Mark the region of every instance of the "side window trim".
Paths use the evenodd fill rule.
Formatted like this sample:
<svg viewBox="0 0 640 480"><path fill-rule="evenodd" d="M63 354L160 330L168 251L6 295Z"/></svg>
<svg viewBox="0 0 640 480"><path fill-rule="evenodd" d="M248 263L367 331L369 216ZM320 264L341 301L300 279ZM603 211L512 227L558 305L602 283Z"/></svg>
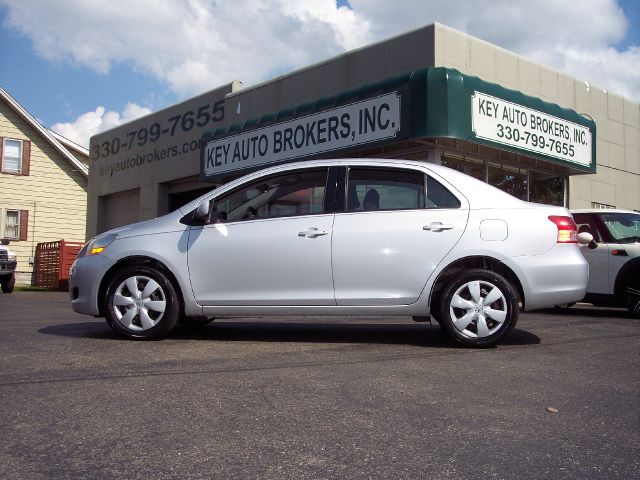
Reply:
<svg viewBox="0 0 640 480"><path fill-rule="evenodd" d="M426 200L425 205L425 209L432 210L451 210L458 209L462 208L463 203L461 202L460 198L442 183L442 182L432 175L425 173L425 186L426 190L425 197ZM457 202L457 206L439 206L429 207L429 200L433 201L429 197L429 182L431 181L438 185L453 198Z"/></svg>
<svg viewBox="0 0 640 480"><path fill-rule="evenodd" d="M367 213L367 210L350 210L348 204L349 193L348 190L351 170L355 169L396 172L405 172L411 174L419 174L423 176L421 192L424 197L424 206L413 208L393 208L373 210L368 212L376 211L381 212L406 211L415 210L424 210L427 208L426 204L427 184L427 174L422 170L418 168L389 166L355 165L350 165L345 167L342 194L344 196L341 210L337 210L337 213Z"/></svg>
<svg viewBox="0 0 640 480"><path fill-rule="evenodd" d="M323 209L323 213L328 214L342 211L344 207L344 185L345 167L340 165L336 166L330 166L329 168L325 190L325 195Z"/></svg>
<svg viewBox="0 0 640 480"><path fill-rule="evenodd" d="M304 216L319 215L333 212L325 212L327 191L330 187L329 183L330 175L330 167L318 166L320 167L313 167L287 170L263 177L259 177L239 185L234 188L221 193L205 201L213 202L214 210L219 202L220 198L224 198L240 191L257 182L264 182L275 177L297 173L318 172L325 172L325 186L324 199L322 205L322 211L318 212L312 212L296 215L270 216L266 217L246 218L238 219L229 221L225 220L220 220L214 215L215 209L210 215L210 220L203 225L212 225L221 223L226 224L232 224L263 220L270 220L286 218L292 218Z"/></svg>

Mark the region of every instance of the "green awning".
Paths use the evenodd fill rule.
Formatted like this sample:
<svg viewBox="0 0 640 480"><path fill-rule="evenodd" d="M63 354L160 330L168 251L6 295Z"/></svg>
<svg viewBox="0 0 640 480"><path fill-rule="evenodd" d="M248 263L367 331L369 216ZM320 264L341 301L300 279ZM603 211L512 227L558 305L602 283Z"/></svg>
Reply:
<svg viewBox="0 0 640 480"><path fill-rule="evenodd" d="M414 86L415 91L424 92L424 96L418 104L412 103L412 136L446 137L462 139L518 153L592 173L596 171L596 126L593 120L571 110L472 76L465 75L454 69L446 68L430 68L416 73L411 82L423 84Z"/></svg>
<svg viewBox="0 0 640 480"><path fill-rule="evenodd" d="M206 180L219 175L307 157L323 157L337 151L345 152L406 139L447 137L468 141L518 153L569 167L574 171L595 172L595 122L573 111L445 67L432 67L391 78L246 121L205 133L203 139L201 178Z"/></svg>

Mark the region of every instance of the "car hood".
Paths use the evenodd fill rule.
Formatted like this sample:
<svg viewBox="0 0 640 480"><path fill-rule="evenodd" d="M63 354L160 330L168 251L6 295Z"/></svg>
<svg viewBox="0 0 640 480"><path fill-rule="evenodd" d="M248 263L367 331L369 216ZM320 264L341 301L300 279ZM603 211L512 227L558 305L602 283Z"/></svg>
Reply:
<svg viewBox="0 0 640 480"><path fill-rule="evenodd" d="M101 234L99 236L110 234L117 234L119 238L127 238L137 236L179 231L189 228L178 221L182 216L182 212L178 211L163 216L148 220L112 229Z"/></svg>

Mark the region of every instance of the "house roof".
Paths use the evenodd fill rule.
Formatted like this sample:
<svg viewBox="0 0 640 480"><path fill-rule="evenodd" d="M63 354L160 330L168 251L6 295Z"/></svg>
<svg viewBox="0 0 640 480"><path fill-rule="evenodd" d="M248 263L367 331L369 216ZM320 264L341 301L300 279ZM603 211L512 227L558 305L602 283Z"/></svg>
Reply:
<svg viewBox="0 0 640 480"><path fill-rule="evenodd" d="M85 176L88 176L88 167L72 153L69 148L72 148L84 154L88 157L89 153L88 150L53 132L44 126L39 122L6 91L0 85L0 97L29 124L37 131L74 167Z"/></svg>

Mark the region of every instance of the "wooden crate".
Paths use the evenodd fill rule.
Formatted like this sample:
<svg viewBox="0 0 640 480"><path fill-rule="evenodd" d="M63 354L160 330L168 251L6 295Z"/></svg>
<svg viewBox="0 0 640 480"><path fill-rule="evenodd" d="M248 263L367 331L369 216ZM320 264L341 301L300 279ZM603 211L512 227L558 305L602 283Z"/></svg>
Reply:
<svg viewBox="0 0 640 480"><path fill-rule="evenodd" d="M69 273L70 268L83 245L81 242L69 242L62 240L57 241L38 243L36 247L35 264L35 286L67 290Z"/></svg>

